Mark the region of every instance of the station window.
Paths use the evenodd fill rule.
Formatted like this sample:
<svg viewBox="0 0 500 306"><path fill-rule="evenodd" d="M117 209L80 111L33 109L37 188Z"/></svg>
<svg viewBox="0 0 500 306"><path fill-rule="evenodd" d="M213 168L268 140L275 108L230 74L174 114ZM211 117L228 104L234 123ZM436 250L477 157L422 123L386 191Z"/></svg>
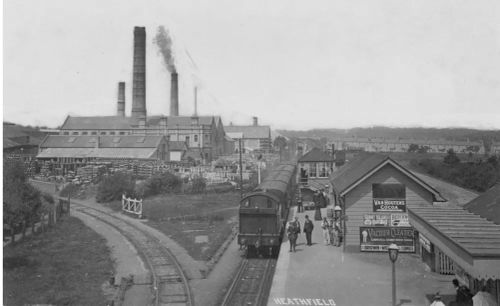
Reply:
<svg viewBox="0 0 500 306"><path fill-rule="evenodd" d="M310 163L309 166L309 176L312 177L317 177L317 172L316 165L317 167L316 163Z"/></svg>
<svg viewBox="0 0 500 306"><path fill-rule="evenodd" d="M72 135L77 135L80 133L76 131L74 131L73 130Z"/></svg>
<svg viewBox="0 0 500 306"><path fill-rule="evenodd" d="M187 136L186 135L185 140L189 145L190 138L191 137Z"/></svg>
<svg viewBox="0 0 500 306"><path fill-rule="evenodd" d="M88 135L88 133L89 132L86 131L82 132L82 135Z"/></svg>
<svg viewBox="0 0 500 306"><path fill-rule="evenodd" d="M119 131L119 135L125 135L125 132L121 131L120 133Z"/></svg>
<svg viewBox="0 0 500 306"><path fill-rule="evenodd" d="M97 135L97 132L96 131L92 131L91 134L92 135Z"/></svg>
<svg viewBox="0 0 500 306"><path fill-rule="evenodd" d="M113 131L109 132L109 135L115 135L115 133L116 132Z"/></svg>
<svg viewBox="0 0 500 306"><path fill-rule="evenodd" d="M101 131L100 134L101 135L106 135L106 132L105 131Z"/></svg>
<svg viewBox="0 0 500 306"><path fill-rule="evenodd" d="M194 142L198 142L198 135L194 135Z"/></svg>
<svg viewBox="0 0 500 306"><path fill-rule="evenodd" d="M401 184L373 184L372 187L373 198L378 199L405 199L406 197L406 192L405 185Z"/></svg>

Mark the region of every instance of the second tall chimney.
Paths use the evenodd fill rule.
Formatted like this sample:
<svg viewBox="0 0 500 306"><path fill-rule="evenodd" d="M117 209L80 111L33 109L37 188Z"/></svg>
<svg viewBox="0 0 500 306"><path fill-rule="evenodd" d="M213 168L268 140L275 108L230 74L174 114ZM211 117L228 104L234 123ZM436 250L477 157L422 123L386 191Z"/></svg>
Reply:
<svg viewBox="0 0 500 306"><path fill-rule="evenodd" d="M125 117L125 82L119 82L118 85L118 90L117 109L117 116Z"/></svg>
<svg viewBox="0 0 500 306"><path fill-rule="evenodd" d="M132 100L132 112L131 114L132 118L137 119L140 117L146 117L147 114L146 109L146 34L145 27L134 27L134 36L133 59L133 77Z"/></svg>
<svg viewBox="0 0 500 306"><path fill-rule="evenodd" d="M178 75L176 72L172 72L171 75L171 87L170 108L170 116L179 116L179 112L178 93Z"/></svg>

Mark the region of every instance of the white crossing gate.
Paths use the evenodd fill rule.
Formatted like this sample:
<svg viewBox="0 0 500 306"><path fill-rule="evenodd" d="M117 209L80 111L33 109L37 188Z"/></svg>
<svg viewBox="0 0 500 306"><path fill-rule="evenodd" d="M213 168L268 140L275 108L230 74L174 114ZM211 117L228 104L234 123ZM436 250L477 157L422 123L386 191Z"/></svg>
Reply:
<svg viewBox="0 0 500 306"><path fill-rule="evenodd" d="M142 218L142 205L143 199L139 200L125 197L124 193L122 196L122 209L123 211L137 215L140 218Z"/></svg>

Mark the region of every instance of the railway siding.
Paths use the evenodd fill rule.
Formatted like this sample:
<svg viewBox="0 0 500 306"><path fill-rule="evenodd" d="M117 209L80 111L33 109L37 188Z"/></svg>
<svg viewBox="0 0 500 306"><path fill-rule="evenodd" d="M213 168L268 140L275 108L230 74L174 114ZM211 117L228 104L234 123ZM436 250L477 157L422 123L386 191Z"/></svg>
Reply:
<svg viewBox="0 0 500 306"><path fill-rule="evenodd" d="M79 204L74 204L73 208L81 212L94 217L114 227L132 242L141 253L147 263L152 274L154 287L154 305L193 305L192 295L187 278L182 270L180 265L166 247L165 247L153 236L149 233L123 220L105 212L86 206Z"/></svg>

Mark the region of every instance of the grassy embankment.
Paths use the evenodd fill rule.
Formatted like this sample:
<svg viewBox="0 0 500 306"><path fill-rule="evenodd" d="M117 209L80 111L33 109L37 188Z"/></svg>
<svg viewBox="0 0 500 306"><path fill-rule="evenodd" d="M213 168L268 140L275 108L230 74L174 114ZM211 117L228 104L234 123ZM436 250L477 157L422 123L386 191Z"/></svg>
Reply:
<svg viewBox="0 0 500 306"><path fill-rule="evenodd" d="M237 224L238 211L240 196L238 192L227 192L225 193L190 194L170 195L163 195L145 199L143 205L144 215L148 220L148 224L162 232L184 247L193 258L197 260L210 260L215 253L232 232L232 228ZM116 201L108 204L113 210L121 210L121 202Z"/></svg>
<svg viewBox="0 0 500 306"><path fill-rule="evenodd" d="M46 233L27 237L22 242L4 247L4 305L48 304L61 305L103 305L106 300L101 286L110 278L113 268L110 253L103 238L87 227L79 220L73 217L68 217Z"/></svg>

